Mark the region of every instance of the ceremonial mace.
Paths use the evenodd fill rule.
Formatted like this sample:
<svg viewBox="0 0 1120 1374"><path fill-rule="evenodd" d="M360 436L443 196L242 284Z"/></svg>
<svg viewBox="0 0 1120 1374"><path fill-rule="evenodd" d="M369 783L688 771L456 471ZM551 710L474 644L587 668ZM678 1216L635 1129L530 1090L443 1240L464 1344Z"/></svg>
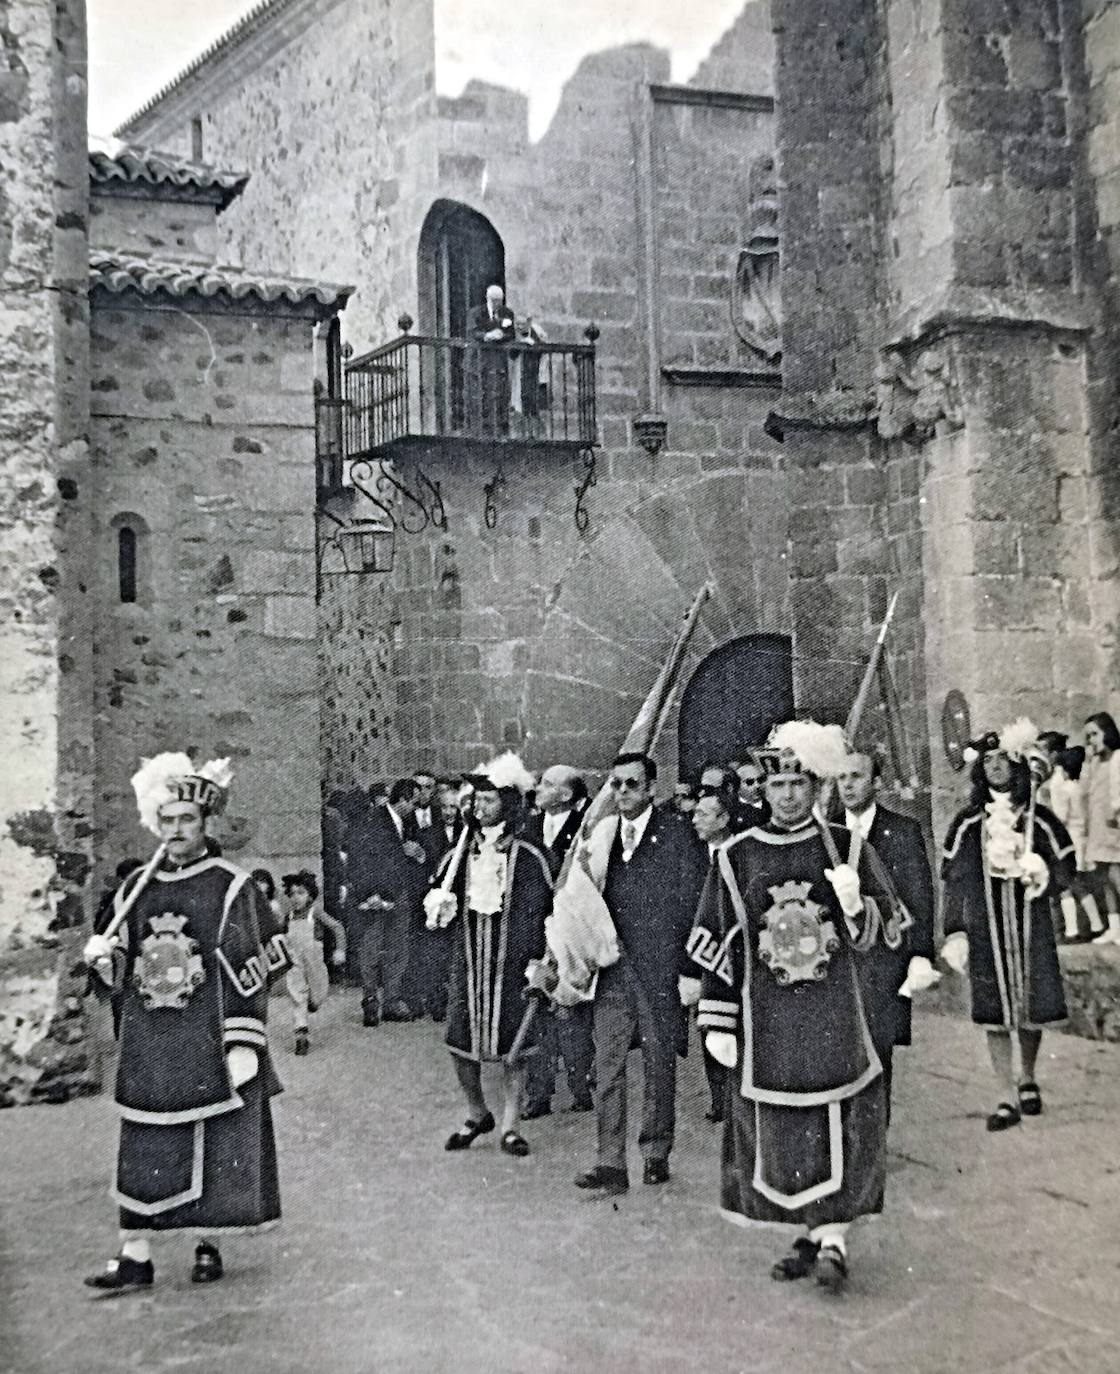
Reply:
<svg viewBox="0 0 1120 1374"><path fill-rule="evenodd" d="M109 922L104 931L99 933L106 939L112 939L130 913L167 852L167 842L160 842L135 884ZM111 963L111 959L103 957L95 963Z"/></svg>

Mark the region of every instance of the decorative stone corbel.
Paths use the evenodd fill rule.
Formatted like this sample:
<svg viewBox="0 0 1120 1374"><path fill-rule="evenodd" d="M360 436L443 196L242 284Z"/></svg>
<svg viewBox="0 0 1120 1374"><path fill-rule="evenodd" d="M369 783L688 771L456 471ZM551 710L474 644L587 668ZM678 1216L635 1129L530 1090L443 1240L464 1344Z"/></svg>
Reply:
<svg viewBox="0 0 1120 1374"><path fill-rule="evenodd" d="M958 430L964 422L952 353L943 343L911 354L898 349L887 350L880 361L876 381L878 407L877 426L880 436L886 439L902 439L909 443L920 444L934 436L939 425Z"/></svg>

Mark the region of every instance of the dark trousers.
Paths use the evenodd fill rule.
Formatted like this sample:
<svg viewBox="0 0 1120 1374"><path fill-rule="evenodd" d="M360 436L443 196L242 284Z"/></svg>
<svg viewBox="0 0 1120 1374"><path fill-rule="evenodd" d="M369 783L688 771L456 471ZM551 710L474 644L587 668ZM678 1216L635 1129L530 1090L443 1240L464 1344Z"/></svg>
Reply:
<svg viewBox="0 0 1120 1374"><path fill-rule="evenodd" d="M594 1045L597 1082L596 1103L599 1166L625 1170L627 1134L627 1059L631 1047L636 1040L643 1061L643 1106L639 1142L645 1161L667 1161L673 1146L675 1121L676 1051L674 1031L656 1020L648 996L624 957L616 964L600 972L594 1007Z"/></svg>
<svg viewBox="0 0 1120 1374"><path fill-rule="evenodd" d="M360 953L360 973L363 992L362 1004L367 1013L379 1011L379 994L381 1007L388 1007L392 1002L403 999L404 984L408 965L410 927L410 913L406 904L399 901L392 911L366 913Z"/></svg>
<svg viewBox="0 0 1120 1374"><path fill-rule="evenodd" d="M539 1052L529 1058L526 1086L527 1104L534 1105L550 1102L555 1090L558 1061L563 1063L569 1090L573 1102L586 1101L590 1093L594 1061L594 1047L592 1031L592 1004L583 1003L571 1008L549 1008L538 1011L534 1024L535 1041Z"/></svg>

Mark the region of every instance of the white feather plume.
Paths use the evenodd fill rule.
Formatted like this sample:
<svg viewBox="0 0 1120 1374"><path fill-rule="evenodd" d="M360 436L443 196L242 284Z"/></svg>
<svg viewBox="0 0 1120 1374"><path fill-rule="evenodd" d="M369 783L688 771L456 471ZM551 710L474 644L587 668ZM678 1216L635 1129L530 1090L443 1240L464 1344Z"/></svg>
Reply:
<svg viewBox="0 0 1120 1374"><path fill-rule="evenodd" d="M496 788L515 788L523 794L535 787L536 777L529 771L519 755L512 751L507 751L477 768L475 772L487 777Z"/></svg>
<svg viewBox="0 0 1120 1374"><path fill-rule="evenodd" d="M142 759L140 767L130 780L136 797L141 825L154 834L159 834L158 819L159 808L170 800L173 794L170 785L173 780L189 775L194 772L194 766L187 754L167 752L148 759Z"/></svg>
<svg viewBox="0 0 1120 1374"><path fill-rule="evenodd" d="M1037 745L1038 739L1038 729L1029 718L1022 716L1003 728L999 736L999 747L1009 758L1017 760L1025 758Z"/></svg>
<svg viewBox="0 0 1120 1374"><path fill-rule="evenodd" d="M849 755L848 744L842 727L836 724L823 724L810 720L806 721L791 721L775 727L768 742L769 747L780 752L787 751L793 754L805 770L820 779L835 778L845 769Z"/></svg>
<svg viewBox="0 0 1120 1374"><path fill-rule="evenodd" d="M195 775L213 783L224 791L228 791L233 779L233 774L229 758L211 760L195 771Z"/></svg>

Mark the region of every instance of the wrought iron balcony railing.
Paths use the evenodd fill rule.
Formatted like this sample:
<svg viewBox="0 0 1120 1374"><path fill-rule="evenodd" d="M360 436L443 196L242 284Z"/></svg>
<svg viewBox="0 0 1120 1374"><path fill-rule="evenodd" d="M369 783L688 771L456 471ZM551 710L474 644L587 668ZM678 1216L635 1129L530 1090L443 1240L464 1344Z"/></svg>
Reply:
<svg viewBox="0 0 1120 1374"><path fill-rule="evenodd" d="M407 446L447 440L484 446L561 447L575 451L591 449L597 444L594 329L587 344L490 343L406 335L349 362L345 368L343 423L344 458L386 457Z"/></svg>

